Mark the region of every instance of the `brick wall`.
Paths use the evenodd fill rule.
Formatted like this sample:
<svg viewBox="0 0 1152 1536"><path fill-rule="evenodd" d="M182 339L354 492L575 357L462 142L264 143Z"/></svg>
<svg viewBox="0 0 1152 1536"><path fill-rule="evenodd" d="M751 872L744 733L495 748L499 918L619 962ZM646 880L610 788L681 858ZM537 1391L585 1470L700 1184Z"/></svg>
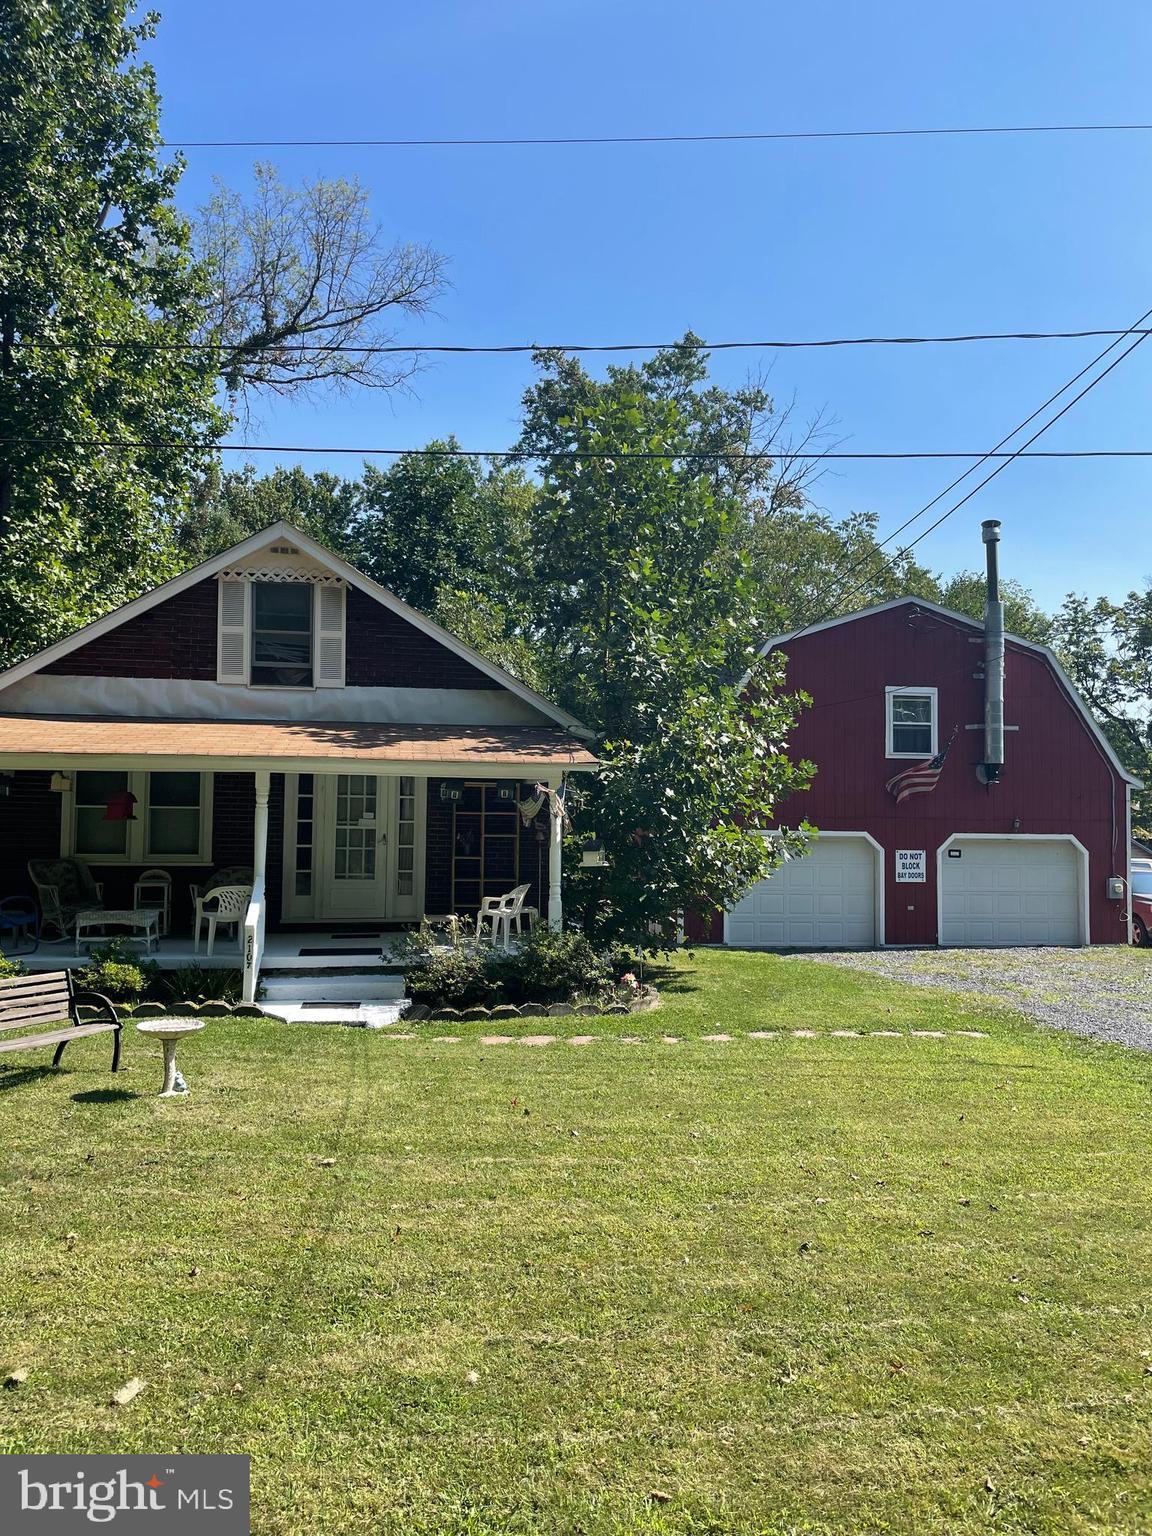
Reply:
<svg viewBox="0 0 1152 1536"><path fill-rule="evenodd" d="M426 841L425 845L426 873L425 911L435 914L446 914L452 910L452 837L453 815L451 803L440 800L441 779L430 779L428 785ZM548 876L547 838L542 842L537 839L535 824L525 827L521 823L519 837L519 881L531 886L525 905L536 907L542 918L546 915ZM532 784L522 784L520 798L527 798L532 792ZM547 818L542 814L540 823L547 828Z"/></svg>
<svg viewBox="0 0 1152 1536"><path fill-rule="evenodd" d="M30 858L58 858L60 849L61 796L49 790L51 772L17 772L13 778L0 780L9 786L8 796L0 798L0 897L35 894L26 866Z"/></svg>
<svg viewBox="0 0 1152 1536"><path fill-rule="evenodd" d="M147 612L129 620L45 667L44 672L71 675L216 680L217 581L210 577Z"/></svg>
<svg viewBox="0 0 1152 1536"><path fill-rule="evenodd" d="M217 615L217 579L210 578L128 621L45 667L44 672L71 675L216 680ZM347 599L347 640L346 679L348 686L455 688L487 690L501 686L415 626L356 589L349 589Z"/></svg>
<svg viewBox="0 0 1152 1536"><path fill-rule="evenodd" d="M500 685L400 616L387 609L357 589L350 589L347 598L347 636L346 681L349 686L390 686L497 689Z"/></svg>

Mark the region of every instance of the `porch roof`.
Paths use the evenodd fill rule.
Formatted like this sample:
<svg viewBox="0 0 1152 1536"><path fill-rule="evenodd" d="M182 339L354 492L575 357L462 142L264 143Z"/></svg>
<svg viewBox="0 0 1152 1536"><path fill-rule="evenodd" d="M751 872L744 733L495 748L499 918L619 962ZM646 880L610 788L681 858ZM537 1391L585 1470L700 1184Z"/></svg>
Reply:
<svg viewBox="0 0 1152 1536"><path fill-rule="evenodd" d="M589 771L597 760L584 744L561 729L531 725L413 725L380 722L188 720L0 714L0 768L122 767L151 763L221 771L298 771L305 764L314 771L337 771L349 762L378 763L397 773L434 774Z"/></svg>

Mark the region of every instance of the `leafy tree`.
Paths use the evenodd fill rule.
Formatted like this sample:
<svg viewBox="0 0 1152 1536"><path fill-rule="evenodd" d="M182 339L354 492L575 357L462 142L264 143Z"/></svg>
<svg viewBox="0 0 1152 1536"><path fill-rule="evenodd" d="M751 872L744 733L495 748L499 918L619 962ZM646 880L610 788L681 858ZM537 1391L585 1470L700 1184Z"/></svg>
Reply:
<svg viewBox="0 0 1152 1536"><path fill-rule="evenodd" d="M1139 836L1152 836L1152 584L1143 591L1133 591L1118 605L1101 598L1093 602L1071 593L1053 619L1052 643L1080 693L1091 707L1123 765L1144 783L1145 789L1133 792L1133 829Z"/></svg>
<svg viewBox="0 0 1152 1536"><path fill-rule="evenodd" d="M170 530L204 471L224 421L214 405L215 371L211 357L188 345L195 336L208 290L190 255L188 228L170 202L183 166L159 160L158 100L152 72L136 58L156 19L126 24L127 0L9 0L0 10L0 124L0 422L0 662L8 664L131 597L176 569ZM90 438L157 441L156 449L97 448L83 443Z"/></svg>
<svg viewBox="0 0 1152 1536"><path fill-rule="evenodd" d="M537 492L518 467L486 469L477 458L451 454L458 446L455 438L429 443L431 453L402 455L386 471L367 464L360 487L360 513L357 528L358 562L365 572L424 613L436 616L440 592L460 593L498 605L508 602L522 571L527 545L526 534Z"/></svg>
<svg viewBox="0 0 1152 1536"><path fill-rule="evenodd" d="M205 560L279 520L286 519L335 552L353 560L358 552L355 529L361 491L358 482L346 480L327 472L309 473L300 466L279 467L262 477L251 464L239 470L222 472L218 468L209 476L177 531L177 542L187 565Z"/></svg>
<svg viewBox="0 0 1152 1536"><path fill-rule="evenodd" d="M1024 639L1043 644L1052 643L1053 620L1039 608L1027 587L1015 580L1002 578L1000 583L1006 630ZM986 578L983 573L963 571L943 583L938 600L944 605L983 621L986 592Z"/></svg>
<svg viewBox="0 0 1152 1536"><path fill-rule="evenodd" d="M202 339L221 346L221 372L227 392L235 398L255 390L295 396L316 385L394 387L414 373L414 358L381 351L396 341L389 319L424 315L444 288L444 259L425 245L388 241L381 227L369 218L367 193L356 180L319 180L294 188L285 185L272 165L256 165L254 193L247 199L219 183L211 201L201 209L196 232L197 250L211 276L211 300L204 307Z"/></svg>
<svg viewBox="0 0 1152 1536"><path fill-rule="evenodd" d="M780 851L753 830L771 820L773 805L805 783L808 766L789 763L784 745L801 700L781 697L779 669L756 660L749 646L751 589L746 561L731 545L731 525L738 499L731 488L717 493L713 479L690 460L693 429L677 401L628 392L620 378L551 424L542 495L532 527L533 627L556 698L600 733L604 772L579 795L577 826L598 833L610 852L609 868L572 871L568 906L597 939L623 937L648 943L673 940L680 911L725 906L771 867ZM740 699L739 678L752 665L757 679L750 702Z"/></svg>

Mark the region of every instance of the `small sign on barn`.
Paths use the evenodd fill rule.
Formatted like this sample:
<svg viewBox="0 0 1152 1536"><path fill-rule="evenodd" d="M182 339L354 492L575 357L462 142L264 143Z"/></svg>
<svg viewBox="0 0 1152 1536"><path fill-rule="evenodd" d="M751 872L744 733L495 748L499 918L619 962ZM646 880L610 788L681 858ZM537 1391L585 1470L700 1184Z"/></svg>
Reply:
<svg viewBox="0 0 1152 1536"><path fill-rule="evenodd" d="M896 883L924 883L926 879L926 850L904 850L896 849L895 854Z"/></svg>

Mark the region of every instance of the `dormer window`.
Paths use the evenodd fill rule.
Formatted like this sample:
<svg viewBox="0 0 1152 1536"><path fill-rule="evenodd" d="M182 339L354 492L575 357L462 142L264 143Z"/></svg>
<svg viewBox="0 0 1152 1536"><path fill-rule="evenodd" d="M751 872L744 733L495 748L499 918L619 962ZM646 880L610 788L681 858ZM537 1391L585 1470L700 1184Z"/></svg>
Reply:
<svg viewBox="0 0 1152 1536"><path fill-rule="evenodd" d="M217 682L224 684L263 688L307 689L345 686L345 583L321 570L280 572L239 570L220 573L217 640Z"/></svg>
<svg viewBox="0 0 1152 1536"><path fill-rule="evenodd" d="M886 755L890 758L928 759L935 755L938 749L937 690L933 687L901 687L886 688Z"/></svg>
<svg viewBox="0 0 1152 1536"><path fill-rule="evenodd" d="M313 683L313 589L309 584L266 581L254 581L252 587L250 682L256 686L312 688Z"/></svg>

